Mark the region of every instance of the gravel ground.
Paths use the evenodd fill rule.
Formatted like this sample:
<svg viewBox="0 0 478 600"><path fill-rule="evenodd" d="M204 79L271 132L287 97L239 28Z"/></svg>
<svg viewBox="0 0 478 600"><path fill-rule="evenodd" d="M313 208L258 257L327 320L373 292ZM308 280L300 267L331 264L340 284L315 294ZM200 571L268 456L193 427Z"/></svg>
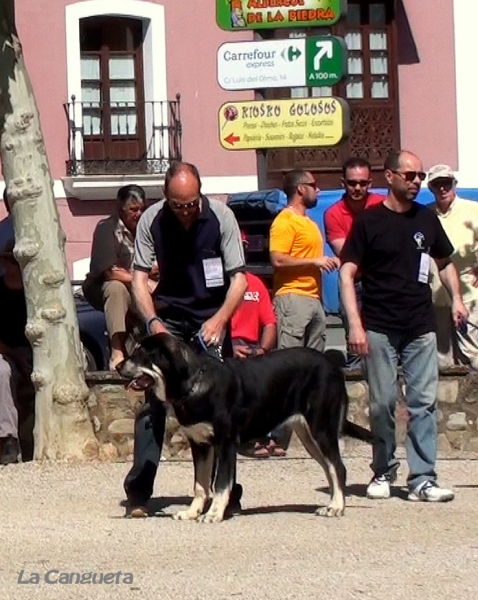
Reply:
<svg viewBox="0 0 478 600"><path fill-rule="evenodd" d="M406 503L403 486L407 468L403 466L394 497L387 501L369 501L363 496L370 474L366 457L350 457L346 459L349 480L346 516L337 520L314 516L316 506L327 501L324 475L311 459L240 460L238 476L245 489L242 515L220 524L206 525L173 521L169 515L185 504L192 488L192 465L188 462L165 462L161 465L152 505L158 516L143 520L124 519L122 481L129 464L28 464L5 467L0 472L0 502L4 508L0 523L1 544L0 583L1 599L95 599L214 600L236 598L243 600L321 599L334 600L362 599L413 600L476 599L478 583L478 460L451 460L438 462L441 483L454 485L456 501L442 505ZM132 584L46 584L44 575L53 568L61 572L97 573L120 572L133 574ZM18 584L20 570L25 580L33 573L39 573L39 584Z"/></svg>

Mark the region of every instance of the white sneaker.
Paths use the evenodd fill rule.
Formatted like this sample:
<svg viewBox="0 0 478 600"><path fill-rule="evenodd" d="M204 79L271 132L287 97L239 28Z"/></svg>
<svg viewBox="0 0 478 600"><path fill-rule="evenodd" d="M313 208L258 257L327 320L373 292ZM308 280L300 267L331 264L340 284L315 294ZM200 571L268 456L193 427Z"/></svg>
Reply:
<svg viewBox="0 0 478 600"><path fill-rule="evenodd" d="M388 499L390 496L390 477L385 474L376 476L372 479L367 488L366 494L368 499Z"/></svg>
<svg viewBox="0 0 478 600"><path fill-rule="evenodd" d="M454 499L454 491L440 487L435 481L426 481L426 482L417 487L414 491L410 492L408 496L408 501L419 502L419 501L426 502L447 502Z"/></svg>

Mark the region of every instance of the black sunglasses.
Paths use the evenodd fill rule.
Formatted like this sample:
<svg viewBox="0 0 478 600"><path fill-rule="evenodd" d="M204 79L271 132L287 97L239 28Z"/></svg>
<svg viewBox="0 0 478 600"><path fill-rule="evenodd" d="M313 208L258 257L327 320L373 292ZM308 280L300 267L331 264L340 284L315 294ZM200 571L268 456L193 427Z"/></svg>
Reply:
<svg viewBox="0 0 478 600"><path fill-rule="evenodd" d="M439 189L440 188L452 188L454 184L454 179L446 178L438 178L429 183L430 187Z"/></svg>
<svg viewBox="0 0 478 600"><path fill-rule="evenodd" d="M168 199L168 202L172 210L177 211L182 211L194 209L198 207L200 202L200 197L199 197L194 200L187 203L179 203L172 200Z"/></svg>
<svg viewBox="0 0 478 600"><path fill-rule="evenodd" d="M318 184L315 182L303 182L298 185L304 185L309 186L314 189L318 189Z"/></svg>
<svg viewBox="0 0 478 600"><path fill-rule="evenodd" d="M371 180L354 180L348 179L347 178L346 183L349 187L354 187L358 186L362 187L366 187L370 184Z"/></svg>
<svg viewBox="0 0 478 600"><path fill-rule="evenodd" d="M426 173L421 171L408 171L402 172L395 170L391 169L392 172L402 177L405 181L409 182L413 182L417 177L420 181L424 181L426 178Z"/></svg>

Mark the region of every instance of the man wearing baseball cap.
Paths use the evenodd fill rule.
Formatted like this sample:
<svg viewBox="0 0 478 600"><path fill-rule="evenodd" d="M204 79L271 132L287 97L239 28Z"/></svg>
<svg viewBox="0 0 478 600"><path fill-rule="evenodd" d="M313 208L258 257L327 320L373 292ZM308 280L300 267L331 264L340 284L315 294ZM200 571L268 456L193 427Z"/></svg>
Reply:
<svg viewBox="0 0 478 600"><path fill-rule="evenodd" d="M428 175L428 186L435 199L433 207L444 229L454 248L451 258L457 269L464 303L469 312L468 324L456 329L451 316L451 299L436 273L433 273L432 284L433 298L437 322L437 340L439 367L443 369L457 362L469 364L471 368L478 371L478 203L461 198L456 193L457 180L451 166L444 164L437 164L430 169Z"/></svg>

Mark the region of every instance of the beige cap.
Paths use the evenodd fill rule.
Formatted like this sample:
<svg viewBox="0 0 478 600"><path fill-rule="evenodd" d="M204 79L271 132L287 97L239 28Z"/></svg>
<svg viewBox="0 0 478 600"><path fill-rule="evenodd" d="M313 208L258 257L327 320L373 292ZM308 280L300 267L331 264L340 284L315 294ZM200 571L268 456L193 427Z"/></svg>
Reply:
<svg viewBox="0 0 478 600"><path fill-rule="evenodd" d="M432 182L437 179L453 179L456 183L455 173L449 165L442 164L438 164L432 167L431 167L428 173L428 185Z"/></svg>

